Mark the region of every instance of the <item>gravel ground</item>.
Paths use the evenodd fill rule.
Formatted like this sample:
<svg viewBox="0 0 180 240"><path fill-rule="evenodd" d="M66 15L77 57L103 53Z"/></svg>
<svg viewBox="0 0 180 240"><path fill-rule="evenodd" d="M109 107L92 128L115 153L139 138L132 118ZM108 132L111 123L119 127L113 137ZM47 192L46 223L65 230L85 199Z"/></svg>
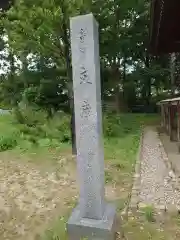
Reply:
<svg viewBox="0 0 180 240"><path fill-rule="evenodd" d="M141 179L139 199L140 201L139 206L153 205L154 207L164 209L168 209L172 208L175 209L179 209L180 197L180 193L174 190L171 177L168 175L170 175L163 158L165 155L164 149L162 148L160 139L155 129L151 128L145 129L142 147L141 164Z"/></svg>
<svg viewBox="0 0 180 240"><path fill-rule="evenodd" d="M0 240L32 240L36 239L37 235L45 230L48 223L53 219L64 213L64 209L67 209L68 202L72 202L73 198L77 195L73 172L71 172L70 167L66 162L68 171L64 167L62 172L46 172L38 170L27 164L19 163L15 161L10 161L7 159L2 159L2 155L0 155ZM67 159L61 159L59 164L60 164Z"/></svg>
<svg viewBox="0 0 180 240"><path fill-rule="evenodd" d="M78 195L76 180L77 179L74 160L70 158L58 157L56 165L49 169L49 168L28 163L18 158L13 155L13 161L11 154L5 152L0 154L0 240L38 240L42 238L37 237L48 229L50 223L54 221L58 217L62 217L67 214L68 208L70 210L75 202L77 201ZM116 191L117 189L111 185L106 185L106 196L108 200L114 200L119 199L117 195L121 191Z"/></svg>

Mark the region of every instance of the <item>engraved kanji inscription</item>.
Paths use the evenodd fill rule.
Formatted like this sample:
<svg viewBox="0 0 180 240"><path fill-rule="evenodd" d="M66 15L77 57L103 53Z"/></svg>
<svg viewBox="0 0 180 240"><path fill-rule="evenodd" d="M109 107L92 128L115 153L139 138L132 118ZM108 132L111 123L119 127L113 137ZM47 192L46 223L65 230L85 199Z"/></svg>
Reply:
<svg viewBox="0 0 180 240"><path fill-rule="evenodd" d="M92 84L92 83L89 78L88 71L84 66L81 66L80 71L80 84L85 83Z"/></svg>
<svg viewBox="0 0 180 240"><path fill-rule="evenodd" d="M95 155L93 151L90 150L88 153L87 160L88 160L87 164L87 168L90 169L92 168L92 161Z"/></svg>
<svg viewBox="0 0 180 240"><path fill-rule="evenodd" d="M81 64L82 62L83 64L86 59L86 48L82 46L79 46L79 53L80 53L79 57Z"/></svg>
<svg viewBox="0 0 180 240"><path fill-rule="evenodd" d="M95 154L92 150L89 150L88 153L88 160L92 160Z"/></svg>
<svg viewBox="0 0 180 240"><path fill-rule="evenodd" d="M84 47L80 47L79 49L81 54L85 54L86 48Z"/></svg>
<svg viewBox="0 0 180 240"><path fill-rule="evenodd" d="M84 100L81 107L81 117L87 119L91 114L91 106L87 100Z"/></svg>
<svg viewBox="0 0 180 240"><path fill-rule="evenodd" d="M81 41L79 42L84 43L85 38L87 35L87 30L82 28L81 27L79 34L80 38L79 36L80 40Z"/></svg>

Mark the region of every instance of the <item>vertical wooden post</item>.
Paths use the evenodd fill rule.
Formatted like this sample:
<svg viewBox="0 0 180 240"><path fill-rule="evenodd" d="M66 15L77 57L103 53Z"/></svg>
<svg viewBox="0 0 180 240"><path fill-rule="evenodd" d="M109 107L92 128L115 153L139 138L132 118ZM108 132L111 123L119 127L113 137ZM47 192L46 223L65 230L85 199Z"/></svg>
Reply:
<svg viewBox="0 0 180 240"><path fill-rule="evenodd" d="M165 111L165 107L163 103L162 107L163 115L163 128L165 128L166 124L166 120Z"/></svg>
<svg viewBox="0 0 180 240"><path fill-rule="evenodd" d="M174 132L175 128L175 124L174 126L176 116L177 108L177 107L173 102L170 106L170 140L173 141L177 141L176 135L175 134L175 130Z"/></svg>
<svg viewBox="0 0 180 240"><path fill-rule="evenodd" d="M169 104L167 106L168 120L168 134L170 137L171 133L171 108Z"/></svg>
<svg viewBox="0 0 180 240"><path fill-rule="evenodd" d="M180 105L178 100L177 105L177 136L178 146L180 142Z"/></svg>
<svg viewBox="0 0 180 240"><path fill-rule="evenodd" d="M164 114L163 109L164 111L163 104L160 105L161 111L161 128L165 127L164 126Z"/></svg>
<svg viewBox="0 0 180 240"><path fill-rule="evenodd" d="M164 105L165 115L165 128L167 134L168 132L168 108L166 104Z"/></svg>
<svg viewBox="0 0 180 240"><path fill-rule="evenodd" d="M174 97L176 88L175 85L175 72L176 68L175 70L176 66L176 53L172 53L171 56L171 61L170 65L171 73L171 92L172 98Z"/></svg>

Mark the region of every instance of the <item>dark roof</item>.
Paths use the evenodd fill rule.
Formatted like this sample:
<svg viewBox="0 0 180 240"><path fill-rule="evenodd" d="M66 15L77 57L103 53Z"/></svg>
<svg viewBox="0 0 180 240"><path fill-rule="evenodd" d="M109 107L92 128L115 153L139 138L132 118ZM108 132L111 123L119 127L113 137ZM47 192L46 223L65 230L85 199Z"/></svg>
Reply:
<svg viewBox="0 0 180 240"><path fill-rule="evenodd" d="M150 51L155 54L164 53L180 52L180 31L179 27L180 17L179 10L180 12L180 0L151 0L151 16L150 37Z"/></svg>

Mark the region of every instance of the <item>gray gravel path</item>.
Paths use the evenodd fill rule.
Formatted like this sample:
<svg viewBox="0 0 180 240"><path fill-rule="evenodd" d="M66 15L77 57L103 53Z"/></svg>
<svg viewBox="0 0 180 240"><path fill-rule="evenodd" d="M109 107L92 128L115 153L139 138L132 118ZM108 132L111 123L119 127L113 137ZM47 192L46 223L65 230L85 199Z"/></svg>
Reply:
<svg viewBox="0 0 180 240"><path fill-rule="evenodd" d="M164 160L165 153L158 135L155 129L151 128L145 129L143 141L142 145L141 162L141 166L140 170L141 178L140 188L139 201L140 201L139 206L152 205L155 207L163 209L171 209L169 208L179 209L180 201L180 193L176 191L173 187L172 180L169 173Z"/></svg>

